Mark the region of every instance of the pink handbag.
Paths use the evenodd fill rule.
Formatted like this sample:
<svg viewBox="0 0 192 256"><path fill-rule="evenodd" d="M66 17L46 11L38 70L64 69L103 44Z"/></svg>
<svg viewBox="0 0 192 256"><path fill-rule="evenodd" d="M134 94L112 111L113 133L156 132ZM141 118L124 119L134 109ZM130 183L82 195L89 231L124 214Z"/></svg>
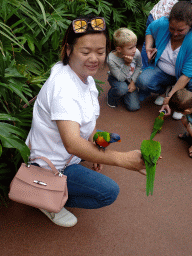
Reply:
<svg viewBox="0 0 192 256"><path fill-rule="evenodd" d="M22 164L12 181L10 187L9 198L17 202L32 206L38 208L44 209L50 212L58 213L62 209L66 202L68 198L67 180L67 176L60 173L54 166L51 161L44 157L38 157L35 159L41 159L45 161L50 166L51 170L32 165L27 165L23 162ZM67 164L68 165L73 156L72 155Z"/></svg>

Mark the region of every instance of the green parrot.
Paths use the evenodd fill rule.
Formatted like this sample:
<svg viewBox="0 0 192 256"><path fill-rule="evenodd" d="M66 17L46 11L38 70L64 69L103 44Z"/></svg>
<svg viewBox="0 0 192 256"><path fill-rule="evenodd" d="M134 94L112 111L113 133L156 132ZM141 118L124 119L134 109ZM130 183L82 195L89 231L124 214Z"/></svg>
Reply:
<svg viewBox="0 0 192 256"><path fill-rule="evenodd" d="M141 146L140 150L145 163L147 176L146 185L146 192L147 196L148 196L150 192L152 196L153 193L153 189L155 176L156 167L156 164L160 156L161 152L161 146L160 142L151 140L143 140Z"/></svg>
<svg viewBox="0 0 192 256"><path fill-rule="evenodd" d="M152 132L150 138L151 141L155 136L158 131L159 133L162 128L164 121L164 116L166 112L164 109L162 112L161 111L159 115L156 119L155 117L155 121L154 123Z"/></svg>
<svg viewBox="0 0 192 256"><path fill-rule="evenodd" d="M120 142L121 140L119 135L115 133L109 133L104 131L98 130L97 131L94 135L93 138L93 142L95 142L95 143L99 149L103 149L105 152L105 148L110 144L116 142Z"/></svg>

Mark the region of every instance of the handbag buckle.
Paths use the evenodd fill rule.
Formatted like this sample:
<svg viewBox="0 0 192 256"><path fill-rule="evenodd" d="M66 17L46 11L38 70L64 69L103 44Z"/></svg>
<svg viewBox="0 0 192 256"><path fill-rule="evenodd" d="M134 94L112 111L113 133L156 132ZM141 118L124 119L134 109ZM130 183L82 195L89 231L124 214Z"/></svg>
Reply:
<svg viewBox="0 0 192 256"><path fill-rule="evenodd" d="M30 157L26 165L27 168L30 168L31 164L31 160Z"/></svg>
<svg viewBox="0 0 192 256"><path fill-rule="evenodd" d="M39 185L47 186L47 184L41 181L35 180L34 179L34 183L38 184Z"/></svg>

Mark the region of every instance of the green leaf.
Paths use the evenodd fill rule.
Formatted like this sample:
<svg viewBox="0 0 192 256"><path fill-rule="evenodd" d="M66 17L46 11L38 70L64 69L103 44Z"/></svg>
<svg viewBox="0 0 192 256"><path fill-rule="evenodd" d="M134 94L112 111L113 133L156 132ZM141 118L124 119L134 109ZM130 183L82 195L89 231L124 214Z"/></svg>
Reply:
<svg viewBox="0 0 192 256"><path fill-rule="evenodd" d="M0 174L2 177L2 174L7 174L8 172L7 168L8 170L7 165L6 163L2 163L1 165L0 163ZM1 176L0 178L1 180Z"/></svg>
<svg viewBox="0 0 192 256"><path fill-rule="evenodd" d="M17 38L17 37L14 36L10 30L11 30L7 25L2 23L3 22L0 22L0 26L3 30L4 29L5 32L3 32L0 28L0 34L8 39L12 42L19 46L19 47L23 49L28 53L30 53L23 47L24 46L20 44Z"/></svg>
<svg viewBox="0 0 192 256"><path fill-rule="evenodd" d="M30 155L30 151L26 144L20 139L16 136L12 134L8 134L10 135L8 136L7 137L5 133L1 133L2 131L0 133L0 139L2 143L3 147L8 148L16 148L20 153L25 163L29 162L28 161L29 155Z"/></svg>
<svg viewBox="0 0 192 256"><path fill-rule="evenodd" d="M0 132L3 130L7 132L5 133L13 133L25 139L27 135L25 131L17 127L7 123L1 122L0 123Z"/></svg>
<svg viewBox="0 0 192 256"><path fill-rule="evenodd" d="M97 79L93 79L96 81L94 82L100 84L104 84L106 83L102 81Z"/></svg>
<svg viewBox="0 0 192 256"><path fill-rule="evenodd" d="M6 68L5 71L5 76L6 78L13 77L24 78L24 76L18 72L17 68L15 67L8 67L10 68Z"/></svg>
<svg viewBox="0 0 192 256"><path fill-rule="evenodd" d="M28 42L28 45L30 49L34 54L35 52L35 47L34 43L30 40L26 41Z"/></svg>
<svg viewBox="0 0 192 256"><path fill-rule="evenodd" d="M33 36L32 36L29 34L25 34L23 35L24 37L27 41L29 47L32 52L35 53L35 49L34 40Z"/></svg>
<svg viewBox="0 0 192 256"><path fill-rule="evenodd" d="M4 86L10 90L14 92L27 104L29 104L28 100L26 98L21 91L21 90L18 89L16 84L14 84L10 83L6 85L7 84L4 84L0 83L0 85Z"/></svg>
<svg viewBox="0 0 192 256"><path fill-rule="evenodd" d="M15 121L19 122L21 121L17 118L13 117L12 116L8 114L0 113L0 121Z"/></svg>
<svg viewBox="0 0 192 256"><path fill-rule="evenodd" d="M53 49L56 50L58 48L59 44L59 39L60 35L59 31L55 31L52 36L51 41Z"/></svg>
<svg viewBox="0 0 192 256"><path fill-rule="evenodd" d="M2 154L2 146L0 144L0 158Z"/></svg>
<svg viewBox="0 0 192 256"><path fill-rule="evenodd" d="M46 17L45 10L42 4L39 0L36 0L40 7L42 12L45 24L46 26Z"/></svg>
<svg viewBox="0 0 192 256"><path fill-rule="evenodd" d="M47 35L41 40L41 43L42 45L46 43L50 36L54 33L55 29L53 26L48 30L49 31L45 34Z"/></svg>

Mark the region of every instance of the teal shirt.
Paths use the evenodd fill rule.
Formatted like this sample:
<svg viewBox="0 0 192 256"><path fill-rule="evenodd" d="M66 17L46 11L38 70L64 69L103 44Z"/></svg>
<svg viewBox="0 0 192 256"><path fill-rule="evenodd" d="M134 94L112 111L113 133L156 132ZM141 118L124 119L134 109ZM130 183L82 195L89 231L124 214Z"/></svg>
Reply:
<svg viewBox="0 0 192 256"><path fill-rule="evenodd" d="M152 35L155 41L156 49L157 49L157 53L154 64L152 65L157 65L157 63L165 48L171 37L171 34L169 30L169 21L167 17L161 17L161 18L152 22L148 27L146 31L146 35ZM190 78L192 78L192 29L190 29L190 30L185 37L177 57L175 69L175 72L177 80L178 80L180 76L184 74L186 76Z"/></svg>

